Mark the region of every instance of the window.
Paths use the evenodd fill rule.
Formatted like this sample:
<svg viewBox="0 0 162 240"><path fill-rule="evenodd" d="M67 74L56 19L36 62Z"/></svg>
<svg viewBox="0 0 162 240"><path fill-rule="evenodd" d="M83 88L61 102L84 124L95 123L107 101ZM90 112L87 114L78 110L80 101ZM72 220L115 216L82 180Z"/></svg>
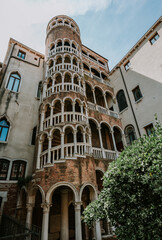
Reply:
<svg viewBox="0 0 162 240"><path fill-rule="evenodd" d="M152 123L144 127L145 130L148 137L153 131L153 124Z"/></svg>
<svg viewBox="0 0 162 240"><path fill-rule="evenodd" d="M126 108L128 107L124 92L125 91L121 90L117 93L117 99L119 110L120 112Z"/></svg>
<svg viewBox="0 0 162 240"><path fill-rule="evenodd" d="M132 125L128 125L128 127L127 125L125 129L125 133L127 144L128 145L130 145L135 139L136 141L136 136L134 127Z"/></svg>
<svg viewBox="0 0 162 240"><path fill-rule="evenodd" d="M19 51L17 56L21 58L21 59L25 59L26 53L25 53L20 50Z"/></svg>
<svg viewBox="0 0 162 240"><path fill-rule="evenodd" d="M0 160L0 180L6 180L7 178L8 170L10 161L9 160L1 159Z"/></svg>
<svg viewBox="0 0 162 240"><path fill-rule="evenodd" d="M130 67L131 63L130 65L130 61L128 61L124 66L125 70L127 71Z"/></svg>
<svg viewBox="0 0 162 240"><path fill-rule="evenodd" d="M36 126L33 128L32 135L31 145L35 145L36 138L36 134L37 128Z"/></svg>
<svg viewBox="0 0 162 240"><path fill-rule="evenodd" d="M157 33L150 39L150 43L153 45L159 38L159 34Z"/></svg>
<svg viewBox="0 0 162 240"><path fill-rule="evenodd" d="M13 162L12 169L11 173L10 180L18 180L18 178L21 178L25 176L26 162L18 160L17 160Z"/></svg>
<svg viewBox="0 0 162 240"><path fill-rule="evenodd" d="M18 92L20 83L20 79L21 79L20 75L17 73L11 73L11 74L8 81L7 88L8 89L15 92Z"/></svg>
<svg viewBox="0 0 162 240"><path fill-rule="evenodd" d="M42 86L42 82L39 82L38 88L37 91L37 98L40 99Z"/></svg>
<svg viewBox="0 0 162 240"><path fill-rule="evenodd" d="M138 86L132 90L134 97L134 98L136 102L140 100L142 97L142 96L139 86Z"/></svg>
<svg viewBox="0 0 162 240"><path fill-rule="evenodd" d="M4 118L0 120L0 141L5 141L3 142L7 141L8 130L9 130L10 125L6 120L5 118Z"/></svg>

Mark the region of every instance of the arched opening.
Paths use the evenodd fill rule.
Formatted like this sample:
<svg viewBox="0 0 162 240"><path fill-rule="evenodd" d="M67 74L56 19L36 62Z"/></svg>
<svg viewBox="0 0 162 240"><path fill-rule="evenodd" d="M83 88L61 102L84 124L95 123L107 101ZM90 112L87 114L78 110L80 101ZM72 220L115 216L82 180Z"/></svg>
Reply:
<svg viewBox="0 0 162 240"><path fill-rule="evenodd" d="M55 44L53 42L50 47L50 51L54 49L55 48Z"/></svg>
<svg viewBox="0 0 162 240"><path fill-rule="evenodd" d="M92 68L91 67L91 71L93 75L99 77L100 79L100 74L96 69Z"/></svg>
<svg viewBox="0 0 162 240"><path fill-rule="evenodd" d="M74 78L74 84L75 84L79 85L78 76L75 75Z"/></svg>
<svg viewBox="0 0 162 240"><path fill-rule="evenodd" d="M95 199L95 195L94 190L91 186L86 186L83 190L81 199L82 201L81 214L82 214L85 208ZM94 228L89 229L87 225L88 224L85 224L82 220L82 239L85 240L90 240L95 239L95 237Z"/></svg>
<svg viewBox="0 0 162 240"><path fill-rule="evenodd" d="M92 90L90 85L86 83L86 93L87 101L90 102L94 103L94 99Z"/></svg>
<svg viewBox="0 0 162 240"><path fill-rule="evenodd" d="M76 48L76 47L74 43L72 43L72 46L75 50Z"/></svg>
<svg viewBox="0 0 162 240"><path fill-rule="evenodd" d="M51 110L50 105L46 105L45 110L45 118L48 118L50 116Z"/></svg>
<svg viewBox="0 0 162 240"><path fill-rule="evenodd" d="M120 112L126 108L128 107L127 101L126 100L125 95L123 90L120 90L117 94L116 98L117 98L118 105L119 109Z"/></svg>
<svg viewBox="0 0 162 240"><path fill-rule="evenodd" d="M66 19L66 21L64 21L65 25L69 25L69 23Z"/></svg>
<svg viewBox="0 0 162 240"><path fill-rule="evenodd" d="M92 147L100 148L101 147L100 144L99 134L96 123L94 121L90 119L89 122L91 130L92 145Z"/></svg>
<svg viewBox="0 0 162 240"><path fill-rule="evenodd" d="M114 136L117 149L119 152L122 152L124 148L122 140L122 135L120 131L117 127L114 127Z"/></svg>
<svg viewBox="0 0 162 240"><path fill-rule="evenodd" d="M91 55L89 55L90 58L96 61L97 61L97 59Z"/></svg>
<svg viewBox="0 0 162 240"><path fill-rule="evenodd" d="M64 112L72 112L72 104L70 100L65 100L64 108Z"/></svg>
<svg viewBox="0 0 162 240"><path fill-rule="evenodd" d="M95 93L96 101L97 105L104 107L105 107L105 103L103 93L97 86L95 89Z"/></svg>
<svg viewBox="0 0 162 240"><path fill-rule="evenodd" d="M60 100L57 100L54 105L53 112L53 114L56 114L61 112L61 104Z"/></svg>
<svg viewBox="0 0 162 240"><path fill-rule="evenodd" d="M107 92L106 93L106 99L109 110L114 111L113 103L113 99L111 95Z"/></svg>
<svg viewBox="0 0 162 240"><path fill-rule="evenodd" d="M110 134L110 130L109 128L106 124L102 123L101 126L101 131L103 146L105 149L114 150L113 142L111 132Z"/></svg>
<svg viewBox="0 0 162 240"><path fill-rule="evenodd" d="M72 127L67 127L65 130L64 143L66 144L75 142L74 141L73 135L73 131Z"/></svg>
<svg viewBox="0 0 162 240"><path fill-rule="evenodd" d="M47 88L50 88L52 85L52 79L50 77L47 81Z"/></svg>
<svg viewBox="0 0 162 240"><path fill-rule="evenodd" d="M133 125L127 125L125 128L124 132L125 132L126 139L127 145L133 144L132 143L133 141L137 139L134 127Z"/></svg>
<svg viewBox="0 0 162 240"><path fill-rule="evenodd" d="M59 84L62 83L62 77L60 73L56 75L55 80L55 84Z"/></svg>
<svg viewBox="0 0 162 240"><path fill-rule="evenodd" d="M108 80L107 76L103 73L101 73L102 79L106 81L107 80Z"/></svg>
<svg viewBox="0 0 162 240"><path fill-rule="evenodd" d="M59 56L56 61L56 65L59 64L63 63L62 62L62 58L63 57Z"/></svg>
<svg viewBox="0 0 162 240"><path fill-rule="evenodd" d="M83 135L82 131L83 131L81 127L78 127L77 130L77 142L83 142Z"/></svg>
<svg viewBox="0 0 162 240"><path fill-rule="evenodd" d="M48 65L49 69L53 67L54 63L53 60L50 60Z"/></svg>
<svg viewBox="0 0 162 240"><path fill-rule="evenodd" d="M64 46L70 46L69 40L68 42L67 39L64 43Z"/></svg>
<svg viewBox="0 0 162 240"><path fill-rule="evenodd" d="M106 65L102 62L103 61L98 60L98 62L104 66Z"/></svg>
<svg viewBox="0 0 162 240"><path fill-rule="evenodd" d="M65 74L64 82L67 83L71 83L71 75L68 73Z"/></svg>
<svg viewBox="0 0 162 240"><path fill-rule="evenodd" d="M55 47L58 47L62 46L62 41L61 40L57 42L57 46Z"/></svg>
<svg viewBox="0 0 162 240"><path fill-rule="evenodd" d="M54 130L54 131L52 135L52 147L55 147L61 145L61 136L60 131L61 130L58 129Z"/></svg>
<svg viewBox="0 0 162 240"><path fill-rule="evenodd" d="M63 23L62 19L59 19L58 22L58 24L62 24Z"/></svg>
<svg viewBox="0 0 162 240"><path fill-rule="evenodd" d="M41 207L42 201L42 197L41 193L39 189L37 189L35 197L35 202L33 210L32 219L32 225L34 225L40 228L40 229L42 228L42 224L43 208Z"/></svg>
<svg viewBox="0 0 162 240"><path fill-rule="evenodd" d="M69 56L65 56L64 63L71 63L71 61Z"/></svg>
<svg viewBox="0 0 162 240"><path fill-rule="evenodd" d="M65 239L74 240L75 238L75 214L73 202L75 201L74 193L73 192L70 188L65 186L61 186L56 189L52 194L52 199L51 203L52 205L50 209L49 218L49 239L57 240L60 239Z"/></svg>
<svg viewBox="0 0 162 240"><path fill-rule="evenodd" d="M75 58L73 58L73 65L77 66L77 59Z"/></svg>
<svg viewBox="0 0 162 240"><path fill-rule="evenodd" d="M46 134L44 134L42 138L43 139L42 144L42 152L43 152L48 149L48 138Z"/></svg>
<svg viewBox="0 0 162 240"><path fill-rule="evenodd" d="M79 103L80 102L76 101L75 106L75 112L81 112L81 108Z"/></svg>
<svg viewBox="0 0 162 240"><path fill-rule="evenodd" d="M90 72L90 70L88 66L88 64L87 66L84 62L83 65L83 69L88 72Z"/></svg>

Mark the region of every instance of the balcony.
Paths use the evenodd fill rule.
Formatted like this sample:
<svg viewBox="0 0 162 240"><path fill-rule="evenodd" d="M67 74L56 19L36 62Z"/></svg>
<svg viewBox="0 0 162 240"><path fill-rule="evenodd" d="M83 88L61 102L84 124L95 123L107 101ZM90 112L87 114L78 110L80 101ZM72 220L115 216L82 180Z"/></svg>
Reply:
<svg viewBox="0 0 162 240"><path fill-rule="evenodd" d="M46 96L44 97L49 97L53 94L54 94L62 92L66 92L73 91L81 94L84 95L84 91L82 87L76 84L68 83L61 83L59 84L55 84L57 85L52 86L46 90Z"/></svg>
<svg viewBox="0 0 162 240"><path fill-rule="evenodd" d="M88 108L94 111L97 111L103 114L105 114L111 116L115 118L119 118L119 114L117 112L111 111L103 107L90 102L88 102Z"/></svg>
<svg viewBox="0 0 162 240"><path fill-rule="evenodd" d="M102 150L101 148L95 148L93 147L92 149L93 153L93 157L96 159L104 159L115 160L117 157L117 153L115 151L111 150L105 150L107 149Z"/></svg>
<svg viewBox="0 0 162 240"><path fill-rule="evenodd" d="M48 58L53 56L58 53L62 53L66 52L76 54L79 58L81 55L81 53L76 49L72 47L68 46L59 46L61 47L57 47L51 50L48 55Z"/></svg>

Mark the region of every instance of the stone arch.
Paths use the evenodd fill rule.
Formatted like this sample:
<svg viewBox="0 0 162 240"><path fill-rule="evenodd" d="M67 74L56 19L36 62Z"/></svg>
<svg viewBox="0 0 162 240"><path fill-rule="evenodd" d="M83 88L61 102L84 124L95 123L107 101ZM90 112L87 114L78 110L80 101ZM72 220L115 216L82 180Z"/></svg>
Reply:
<svg viewBox="0 0 162 240"><path fill-rule="evenodd" d="M86 182L81 186L79 194L79 200L80 202L82 198L82 194L85 187L91 187L94 191L95 195L94 196L95 198L93 200L97 199L98 197L97 189L96 188L92 183Z"/></svg>
<svg viewBox="0 0 162 240"><path fill-rule="evenodd" d="M35 195L37 190L39 189L40 192L42 197L42 202L45 202L45 193L43 189L40 185L36 185L34 186L29 190L28 195L27 203L29 203L34 204L35 200L35 196L33 195Z"/></svg>

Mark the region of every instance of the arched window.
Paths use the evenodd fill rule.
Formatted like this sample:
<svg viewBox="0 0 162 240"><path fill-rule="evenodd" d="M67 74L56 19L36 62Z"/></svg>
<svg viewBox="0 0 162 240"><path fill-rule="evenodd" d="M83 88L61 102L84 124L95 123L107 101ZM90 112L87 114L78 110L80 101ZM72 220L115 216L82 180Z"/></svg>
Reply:
<svg viewBox="0 0 162 240"><path fill-rule="evenodd" d="M13 162L11 173L10 180L18 180L18 178L22 178L25 177L26 162L25 161L17 160Z"/></svg>
<svg viewBox="0 0 162 240"><path fill-rule="evenodd" d="M128 105L126 100L125 95L123 90L120 90L117 94L117 100L120 113L122 110L123 110L128 107Z"/></svg>
<svg viewBox="0 0 162 240"><path fill-rule="evenodd" d="M0 141L5 141L3 142L7 141L7 137L10 125L5 118L1 118L3 119L0 119Z"/></svg>
<svg viewBox="0 0 162 240"><path fill-rule="evenodd" d="M8 170L10 162L9 160L4 159L0 159L0 180L6 180L7 178Z"/></svg>
<svg viewBox="0 0 162 240"><path fill-rule="evenodd" d="M125 131L126 140L128 145L130 145L135 139L136 141L136 136L134 127L131 125L127 125L124 131Z"/></svg>
<svg viewBox="0 0 162 240"><path fill-rule="evenodd" d="M12 90L10 91L18 92L21 78L19 74L17 73L11 73L11 74L8 81L7 85L7 89Z"/></svg>

